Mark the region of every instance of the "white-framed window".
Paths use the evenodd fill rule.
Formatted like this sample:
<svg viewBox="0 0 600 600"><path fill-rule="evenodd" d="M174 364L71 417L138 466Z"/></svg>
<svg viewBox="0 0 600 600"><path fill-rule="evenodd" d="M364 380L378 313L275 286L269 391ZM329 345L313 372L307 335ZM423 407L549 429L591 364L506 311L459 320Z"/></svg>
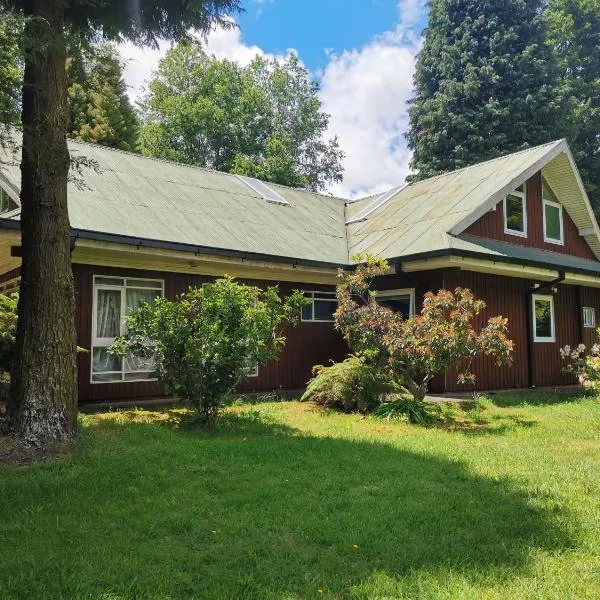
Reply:
<svg viewBox="0 0 600 600"><path fill-rule="evenodd" d="M3 214L13 210L16 208L16 204L9 195L4 189L0 187L0 214Z"/></svg>
<svg viewBox="0 0 600 600"><path fill-rule="evenodd" d="M415 292L414 288L409 288L403 289L378 291L376 295L377 302L381 305L401 314L406 319L414 315L415 309Z"/></svg>
<svg viewBox="0 0 600 600"><path fill-rule="evenodd" d="M108 353L108 348L116 338L125 334L124 317L142 302L151 302L158 296L164 296L164 284L163 280L105 276L97 276L93 278L92 344L91 353L91 383L107 383L155 380L154 365L153 360L147 360L129 355L122 358Z"/></svg>
<svg viewBox="0 0 600 600"><path fill-rule="evenodd" d="M544 187L543 206L543 221L544 241L553 244L564 245L563 216L563 208L561 204L546 196L546 192Z"/></svg>
<svg viewBox="0 0 600 600"><path fill-rule="evenodd" d="M309 291L303 291L304 296L311 301L302 307L301 318L302 322L330 322L334 321L334 315L338 307L337 298L335 292Z"/></svg>
<svg viewBox="0 0 600 600"><path fill-rule="evenodd" d="M533 294L532 297L533 328L534 342L556 342L555 331L554 297L550 295L545 295Z"/></svg>
<svg viewBox="0 0 600 600"><path fill-rule="evenodd" d="M596 328L596 312L594 307L583 307L582 312L583 310L583 324L584 328Z"/></svg>
<svg viewBox="0 0 600 600"><path fill-rule="evenodd" d="M506 195L503 202L504 222L504 233L522 237L527 237L527 209L525 185L524 183L514 191Z"/></svg>

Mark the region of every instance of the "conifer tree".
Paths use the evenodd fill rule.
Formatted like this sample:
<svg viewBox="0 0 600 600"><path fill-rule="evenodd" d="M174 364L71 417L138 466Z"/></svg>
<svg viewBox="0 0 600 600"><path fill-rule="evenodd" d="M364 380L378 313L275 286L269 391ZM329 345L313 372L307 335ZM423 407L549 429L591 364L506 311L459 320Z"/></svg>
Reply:
<svg viewBox="0 0 600 600"><path fill-rule="evenodd" d="M549 43L558 60L563 95L572 96L574 100L567 137L586 188L596 212L600 216L600 0L550 0L546 13L549 25Z"/></svg>
<svg viewBox="0 0 600 600"><path fill-rule="evenodd" d="M568 109L560 102L555 89L556 65L553 53L546 42L546 26L540 0L430 0L429 24L424 33L424 44L418 56L415 77L416 92L409 110L410 124L407 139L414 154L411 165L418 179L459 168L514 151L563 137Z"/></svg>

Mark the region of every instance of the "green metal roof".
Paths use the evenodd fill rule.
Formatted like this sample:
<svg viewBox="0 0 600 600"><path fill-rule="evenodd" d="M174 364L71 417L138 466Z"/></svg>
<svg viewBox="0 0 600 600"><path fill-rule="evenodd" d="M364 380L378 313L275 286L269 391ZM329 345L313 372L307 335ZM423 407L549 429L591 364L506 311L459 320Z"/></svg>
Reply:
<svg viewBox="0 0 600 600"><path fill-rule="evenodd" d="M539 170L562 186L559 198L579 228L592 231L585 237L593 251L600 257L599 230L565 141L561 140L519 152L406 186L387 196L373 196L352 202L338 198L272 184L267 184L290 205L268 202L235 175L145 157L92 144L69 141L71 155L84 156L98 164L99 172L86 167L80 176L83 186L69 183L69 212L72 229L80 231L211 249L336 265L349 265L356 253L368 253L392 259L445 251L472 251L492 257L497 253L522 259L526 249L512 244L495 245L462 235L468 226L495 206L499 200ZM16 165L0 166L0 184L17 197L20 183L20 169ZM583 261L553 252L540 251L542 255L530 258L556 264L562 261ZM585 261L578 266L592 272L598 271L595 261Z"/></svg>

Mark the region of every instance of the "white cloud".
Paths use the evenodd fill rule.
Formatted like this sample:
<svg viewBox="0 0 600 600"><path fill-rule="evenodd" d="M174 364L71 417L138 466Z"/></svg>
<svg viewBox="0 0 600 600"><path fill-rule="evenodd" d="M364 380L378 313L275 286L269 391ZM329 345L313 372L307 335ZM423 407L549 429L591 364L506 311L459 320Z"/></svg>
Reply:
<svg viewBox="0 0 600 600"><path fill-rule="evenodd" d="M378 36L361 48L348 50L337 55L327 50L328 64L320 73L323 109L331 115L328 135L338 135L341 147L346 152L344 182L331 188L331 193L351 197L382 191L402 183L409 171L410 154L403 136L408 124L407 101L411 94L415 58L421 41L415 29L424 13L426 0L398 0L399 21L394 27ZM258 46L245 44L240 29L218 29L210 34L205 42L208 52L221 59L226 58L245 65L258 54L271 57ZM139 49L127 44L120 47L122 55L130 61L125 74L133 98L138 98L144 82L148 80L169 46L166 42L157 50Z"/></svg>

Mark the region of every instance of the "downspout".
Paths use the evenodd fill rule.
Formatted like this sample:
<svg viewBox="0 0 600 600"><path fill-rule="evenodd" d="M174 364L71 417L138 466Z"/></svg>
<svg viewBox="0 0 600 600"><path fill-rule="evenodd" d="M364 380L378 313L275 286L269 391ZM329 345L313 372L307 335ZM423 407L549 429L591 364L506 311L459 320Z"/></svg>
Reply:
<svg viewBox="0 0 600 600"><path fill-rule="evenodd" d="M533 325L533 302L532 298L534 294L538 294L563 282L565 278L565 272L559 272L558 278L537 287L531 286L528 290L526 296L527 308L526 306L527 324L526 330L528 339L527 350L528 373L529 381L529 387L535 390L537 382L537 377L535 365L535 347ZM556 316L554 318L556 322Z"/></svg>

